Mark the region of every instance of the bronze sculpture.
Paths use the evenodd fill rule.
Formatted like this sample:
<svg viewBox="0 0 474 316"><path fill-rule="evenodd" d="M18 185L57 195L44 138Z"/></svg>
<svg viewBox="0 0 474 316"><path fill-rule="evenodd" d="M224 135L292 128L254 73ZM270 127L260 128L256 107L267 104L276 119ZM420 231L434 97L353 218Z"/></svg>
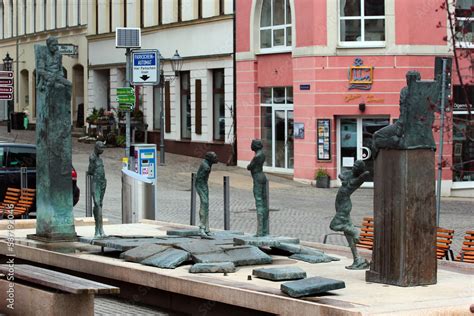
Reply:
<svg viewBox="0 0 474 316"><path fill-rule="evenodd" d="M217 155L213 152L207 152L200 166L196 175L196 182L195 184L196 190L200 198L200 207L199 214L200 220L199 231L202 236L210 235L209 224L209 194L208 183L209 175L211 171L212 165L218 162Z"/></svg>
<svg viewBox="0 0 474 316"><path fill-rule="evenodd" d="M269 213L267 197L267 179L263 171L263 165L265 161L265 155L263 152L263 146L262 141L258 139L254 139L251 144L251 149L255 152L255 156L247 167L247 168L251 173L253 180L253 192L256 204L257 218L257 237L265 236L269 235Z"/></svg>
<svg viewBox="0 0 474 316"><path fill-rule="evenodd" d="M35 45L36 73L36 103L37 107L36 136L37 162L36 166L37 196L36 200L37 208L37 214L36 237L50 240L73 240L77 238L74 225L71 179L72 165L71 116L71 98L72 84L64 77L61 54L58 50L58 41L56 37L49 37L46 42L47 45Z"/></svg>
<svg viewBox="0 0 474 316"><path fill-rule="evenodd" d="M360 270L369 268L369 263L362 257L358 253L356 246L360 236L359 230L354 226L350 217L350 213L352 209L352 205L350 197L352 193L360 187L368 178L370 174L366 169L365 164L362 160L356 160L351 171L346 171L339 175L342 184L337 193L335 202L336 214L330 224L330 228L334 231L342 231L346 237L354 259L354 261L352 265L345 267L348 269Z"/></svg>
<svg viewBox="0 0 474 316"><path fill-rule="evenodd" d="M102 158L100 156L104 151L105 145L102 141L97 141L94 147L94 152L90 155L89 159L89 163L88 174L92 176L92 187L91 191L93 199L94 204L93 213L95 221L95 238L102 238L106 237L106 236L103 230L103 213L102 215L103 200L106 188L107 182L105 176L104 166Z"/></svg>

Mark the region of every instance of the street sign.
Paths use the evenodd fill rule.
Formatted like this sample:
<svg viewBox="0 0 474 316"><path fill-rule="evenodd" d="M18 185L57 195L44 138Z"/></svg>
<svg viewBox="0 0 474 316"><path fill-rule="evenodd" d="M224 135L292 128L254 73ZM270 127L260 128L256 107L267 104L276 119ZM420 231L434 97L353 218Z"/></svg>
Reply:
<svg viewBox="0 0 474 316"><path fill-rule="evenodd" d="M130 87L126 87L122 88L117 88L117 95L125 95L134 96L135 94L134 88Z"/></svg>
<svg viewBox="0 0 474 316"><path fill-rule="evenodd" d="M159 84L159 62L160 64L159 54L158 50L133 50L132 53L132 85L155 85Z"/></svg>
<svg viewBox="0 0 474 316"><path fill-rule="evenodd" d="M135 98L135 92L134 88L130 87L124 87L122 88L117 88L117 93L116 100L119 104L119 108L118 106L119 111L121 111L125 112L130 111L134 108L136 99Z"/></svg>
<svg viewBox="0 0 474 316"><path fill-rule="evenodd" d="M13 87L9 86L0 86L0 93L12 93L13 91Z"/></svg>
<svg viewBox="0 0 474 316"><path fill-rule="evenodd" d="M129 104L119 104L119 108L118 106L119 111L125 112L130 111L134 110L133 109L133 106Z"/></svg>
<svg viewBox="0 0 474 316"><path fill-rule="evenodd" d="M58 51L63 55L68 55L77 56L78 54L78 46L73 44L58 44Z"/></svg>
<svg viewBox="0 0 474 316"><path fill-rule="evenodd" d="M0 100L13 100L13 94L11 93L0 93Z"/></svg>
<svg viewBox="0 0 474 316"><path fill-rule="evenodd" d="M0 71L0 78L13 78L13 71Z"/></svg>
<svg viewBox="0 0 474 316"><path fill-rule="evenodd" d="M125 96L117 95L117 97L116 99L119 104L134 104L135 102L135 96Z"/></svg>
<svg viewBox="0 0 474 316"><path fill-rule="evenodd" d="M13 79L0 79L0 85L12 86L13 84Z"/></svg>

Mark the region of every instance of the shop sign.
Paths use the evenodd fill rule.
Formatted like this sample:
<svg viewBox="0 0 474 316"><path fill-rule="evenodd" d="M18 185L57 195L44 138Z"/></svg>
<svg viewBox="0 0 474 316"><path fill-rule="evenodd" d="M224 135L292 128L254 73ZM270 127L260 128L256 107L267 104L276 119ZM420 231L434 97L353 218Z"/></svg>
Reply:
<svg viewBox="0 0 474 316"><path fill-rule="evenodd" d="M370 94L366 95L356 94L349 94L351 95L347 95L344 97L344 101L347 103L355 100L362 99L362 101L366 102L367 103L384 103L384 98L378 98L374 95ZM365 100L364 98L365 95Z"/></svg>
<svg viewBox="0 0 474 316"><path fill-rule="evenodd" d="M360 58L355 58L354 63L349 70L349 90L355 89L362 90L370 90L372 86L373 80L373 66L363 66L363 60Z"/></svg>
<svg viewBox="0 0 474 316"><path fill-rule="evenodd" d="M467 111L468 107L467 108L467 104L462 104L454 103L453 108L454 111Z"/></svg>

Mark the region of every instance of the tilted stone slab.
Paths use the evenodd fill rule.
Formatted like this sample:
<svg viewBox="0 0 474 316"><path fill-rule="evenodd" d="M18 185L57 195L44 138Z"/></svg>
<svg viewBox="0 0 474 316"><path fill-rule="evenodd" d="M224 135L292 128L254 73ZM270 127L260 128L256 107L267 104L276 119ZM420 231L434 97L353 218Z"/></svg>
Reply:
<svg viewBox="0 0 474 316"><path fill-rule="evenodd" d="M322 277L312 277L301 280L288 282L281 284L281 291L286 294L292 297L299 297L315 295L329 291L334 290L345 288L345 282L340 280L331 279Z"/></svg>
<svg viewBox="0 0 474 316"><path fill-rule="evenodd" d="M169 249L149 257L139 263L143 264L160 268L174 269L175 268L184 262L190 260L190 254L187 252L179 249L169 248Z"/></svg>
<svg viewBox="0 0 474 316"><path fill-rule="evenodd" d="M253 246L241 246L239 247L235 247L225 250L225 253L229 255L232 259L231 261L237 266L251 265L270 264L272 263L272 258L266 254L258 248Z"/></svg>
<svg viewBox="0 0 474 316"><path fill-rule="evenodd" d="M198 229L178 229L174 230L168 230L166 233L171 236L180 236L184 237L191 236L199 236L200 234Z"/></svg>
<svg viewBox="0 0 474 316"><path fill-rule="evenodd" d="M189 271L191 273L232 273L236 271L236 269L235 265L231 262L222 262L218 263L197 263L192 266Z"/></svg>
<svg viewBox="0 0 474 316"><path fill-rule="evenodd" d="M157 238L123 238L113 237L111 238L96 239L90 238L80 238L81 241L90 243L90 244L99 246L103 247L112 248L119 251L126 251L137 247L146 244L151 244L156 243L161 240Z"/></svg>
<svg viewBox="0 0 474 316"><path fill-rule="evenodd" d="M295 244L299 244L299 239L291 237L273 236L253 237L255 236L245 236L241 237L234 237L234 245L250 245L260 247L271 247L280 245L282 243Z"/></svg>
<svg viewBox="0 0 474 316"><path fill-rule="evenodd" d="M185 243L191 242L197 240L197 239L185 237L169 236L170 237L162 238L158 239L155 243L161 245L165 245L176 246L180 244Z"/></svg>
<svg viewBox="0 0 474 316"><path fill-rule="evenodd" d="M310 263L325 263L333 261L337 261L340 259L332 257L325 254L303 254L299 253L301 254L294 254L288 258L293 259Z"/></svg>
<svg viewBox="0 0 474 316"><path fill-rule="evenodd" d="M232 262L233 258L222 250L223 251L211 253L195 254L192 255L192 260L196 263L213 263Z"/></svg>
<svg viewBox="0 0 474 316"><path fill-rule="evenodd" d="M222 252L222 249L211 242L206 240L194 240L192 241L180 243L175 245L175 247L186 251L192 254L192 255L205 253Z"/></svg>
<svg viewBox="0 0 474 316"><path fill-rule="evenodd" d="M299 254L297 253L306 254L312 254L316 255L320 254L324 254L324 252L313 248L304 246L297 244L283 243L281 243L278 245L270 247L272 248L285 251L292 254Z"/></svg>
<svg viewBox="0 0 474 316"><path fill-rule="evenodd" d="M296 280L306 278L306 272L298 267L280 267L276 268L265 268L253 269L252 274L260 278L274 281L291 280Z"/></svg>
<svg viewBox="0 0 474 316"><path fill-rule="evenodd" d="M155 244L145 244L147 245L140 246L129 250L125 252L121 253L120 258L124 259L126 261L137 262L137 263L142 261L151 256L159 253L169 248L168 246L159 245Z"/></svg>

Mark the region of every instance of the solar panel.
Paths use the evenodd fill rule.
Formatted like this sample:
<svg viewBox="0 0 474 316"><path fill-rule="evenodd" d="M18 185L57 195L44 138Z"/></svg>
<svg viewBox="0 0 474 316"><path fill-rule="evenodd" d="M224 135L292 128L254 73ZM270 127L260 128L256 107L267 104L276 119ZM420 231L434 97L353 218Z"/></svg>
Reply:
<svg viewBox="0 0 474 316"><path fill-rule="evenodd" d="M128 27L128 28L127 28L120 27L116 28L116 48L140 48L141 46L141 32L140 28L132 28Z"/></svg>

